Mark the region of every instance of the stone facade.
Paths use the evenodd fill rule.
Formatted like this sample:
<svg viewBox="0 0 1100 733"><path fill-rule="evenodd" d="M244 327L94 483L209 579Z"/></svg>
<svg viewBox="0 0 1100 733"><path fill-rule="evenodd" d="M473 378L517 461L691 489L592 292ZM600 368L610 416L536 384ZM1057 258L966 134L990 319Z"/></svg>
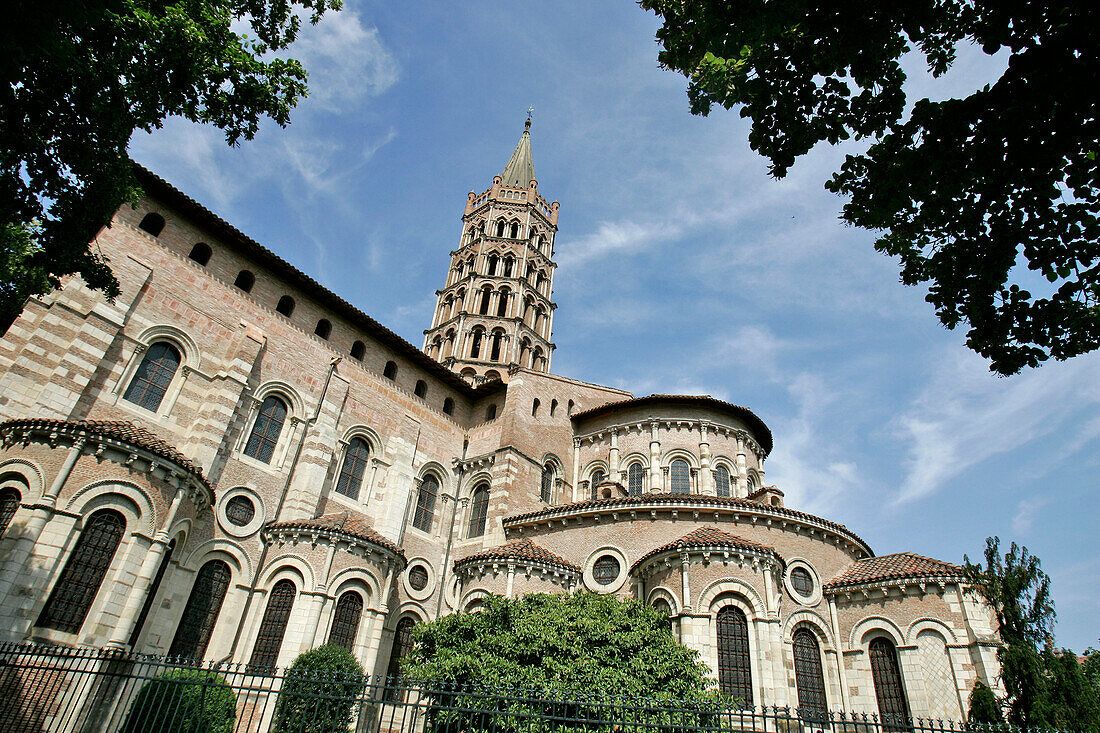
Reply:
<svg viewBox="0 0 1100 733"><path fill-rule="evenodd" d="M550 374L553 252L559 207L538 195L526 129L512 160L490 189L467 200L461 237L422 352L148 171L139 171L147 196L135 207L125 206L95 240L120 280L122 295L110 304L74 278L49 296L30 300L0 346L0 639L196 654L211 659L286 665L299 653L333 638L349 646L373 675L391 671L397 624L476 610L483 595L588 590L644 600L667 610L673 632L716 671L741 664L755 705L807 705L795 660L795 637L808 631L816 645L828 709L879 712L882 648L892 649L909 713L959 720L975 680L996 684L995 631L990 611L966 592L958 567L910 554L880 556L843 525L785 507L782 492L764 481L772 433L751 410L707 397L666 395L643 396ZM737 609L746 622L745 647L734 660L722 642L724 609Z"/></svg>

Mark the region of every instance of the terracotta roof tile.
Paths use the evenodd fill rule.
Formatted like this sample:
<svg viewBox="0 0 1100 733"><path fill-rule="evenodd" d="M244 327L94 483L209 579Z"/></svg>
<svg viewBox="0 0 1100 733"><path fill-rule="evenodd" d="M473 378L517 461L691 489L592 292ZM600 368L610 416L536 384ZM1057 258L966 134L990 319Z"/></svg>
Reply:
<svg viewBox="0 0 1100 733"><path fill-rule="evenodd" d="M858 560L850 565L840 574L824 585L826 589L890 580L914 578L963 577L963 567L908 552L903 552Z"/></svg>
<svg viewBox="0 0 1100 733"><path fill-rule="evenodd" d="M771 547L726 532L715 527L704 526L696 529L678 539L656 548L650 551L637 560L631 567L632 571L640 566L648 559L666 552L686 548L711 547L732 547L770 555L779 559L778 553Z"/></svg>
<svg viewBox="0 0 1100 733"><path fill-rule="evenodd" d="M290 528L330 530L377 545L404 559L404 553L398 546L374 530L366 516L352 511L345 511L326 514L310 519L278 522L267 525L268 530Z"/></svg>
<svg viewBox="0 0 1100 733"><path fill-rule="evenodd" d="M211 487L199 465L193 462L173 446L148 429L129 421L115 420L91 420L71 421L56 419L33 418L7 421L0 425L0 432L29 429L46 430L64 429L87 432L135 446L167 459L195 475L206 487Z"/></svg>
<svg viewBox="0 0 1100 733"><path fill-rule="evenodd" d="M454 565L456 569L465 564L485 560L498 560L521 559L537 561L571 571L581 573L581 568L542 547L537 545L529 538L516 539L499 546L487 549L455 561Z"/></svg>

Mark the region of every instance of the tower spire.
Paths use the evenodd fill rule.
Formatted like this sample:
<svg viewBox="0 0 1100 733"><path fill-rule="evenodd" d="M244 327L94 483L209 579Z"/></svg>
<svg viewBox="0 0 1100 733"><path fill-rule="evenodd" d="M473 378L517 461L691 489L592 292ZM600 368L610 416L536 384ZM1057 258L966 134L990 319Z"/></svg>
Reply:
<svg viewBox="0 0 1100 733"><path fill-rule="evenodd" d="M529 132L531 125L531 119L529 115L525 122L525 129L512 155L501 174L502 185L512 187L527 188L532 180L536 180L531 149Z"/></svg>

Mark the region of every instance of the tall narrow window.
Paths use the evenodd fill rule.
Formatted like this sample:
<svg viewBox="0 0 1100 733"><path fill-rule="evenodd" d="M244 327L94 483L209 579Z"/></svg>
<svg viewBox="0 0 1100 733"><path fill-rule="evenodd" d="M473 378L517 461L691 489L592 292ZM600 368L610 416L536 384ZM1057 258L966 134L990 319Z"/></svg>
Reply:
<svg viewBox="0 0 1100 733"><path fill-rule="evenodd" d="M10 487L6 487L0 490L0 538L3 535L18 510L21 501L22 495L17 489Z"/></svg>
<svg viewBox="0 0 1100 733"><path fill-rule="evenodd" d="M349 442L336 486L336 491L354 500L358 499L363 479L369 459L369 446L366 441L356 436Z"/></svg>
<svg viewBox="0 0 1100 733"><path fill-rule="evenodd" d="M487 262L487 276L496 276L499 259L496 254L488 255Z"/></svg>
<svg viewBox="0 0 1100 733"><path fill-rule="evenodd" d="M468 527L468 537L472 538L484 535L486 525L489 499L489 488L485 485L481 485L474 490Z"/></svg>
<svg viewBox="0 0 1100 733"><path fill-rule="evenodd" d="M128 643L133 650L154 603L158 591L171 560L175 546L175 539L171 539L167 545L161 559L148 590L146 597L130 635Z"/></svg>
<svg viewBox="0 0 1100 733"><path fill-rule="evenodd" d="M453 415L454 409L455 404L453 398L449 397L444 399L443 406L443 412L448 415Z"/></svg>
<svg viewBox="0 0 1100 733"><path fill-rule="evenodd" d="M722 692L739 700L746 706L751 706L753 701L749 641L747 619L743 611L734 606L725 606L718 612L716 621L717 635L719 685Z"/></svg>
<svg viewBox="0 0 1100 733"><path fill-rule="evenodd" d="M330 336L332 327L331 322L326 319L320 319L317 323L315 329L315 334L321 338L327 340Z"/></svg>
<svg viewBox="0 0 1100 733"><path fill-rule="evenodd" d="M335 644L351 651L354 643L361 617L363 606L363 598L357 591L345 591L339 598L335 607L333 621L328 640L329 644Z"/></svg>
<svg viewBox="0 0 1100 733"><path fill-rule="evenodd" d="M714 474L717 496L722 497L730 497L731 493L730 473L727 467L720 464L714 472Z"/></svg>
<svg viewBox="0 0 1100 733"><path fill-rule="evenodd" d="M518 222L512 222L510 226L510 237L513 239L519 238L520 226Z"/></svg>
<svg viewBox="0 0 1100 733"><path fill-rule="evenodd" d="M593 471L590 478L590 495L593 500L599 498L598 487L605 479L604 471L598 469Z"/></svg>
<svg viewBox="0 0 1100 733"><path fill-rule="evenodd" d="M482 292L482 296L479 311L479 315L486 315L489 311L492 291L487 286Z"/></svg>
<svg viewBox="0 0 1100 733"><path fill-rule="evenodd" d="M262 403L251 433L244 450L244 454L265 463L270 463L287 415L287 408L285 403L277 397L269 396Z"/></svg>
<svg viewBox="0 0 1100 733"><path fill-rule="evenodd" d="M541 478L541 486L540 497L543 502L550 503L552 498L555 474L554 466L548 462L543 467Z"/></svg>
<svg viewBox="0 0 1100 733"><path fill-rule="evenodd" d="M112 509L102 509L90 515L69 559L48 599L36 625L69 633L78 633L98 592L124 534L126 525L125 519L121 513Z"/></svg>
<svg viewBox="0 0 1100 733"><path fill-rule="evenodd" d="M251 292L255 282L255 277L253 273L247 270L241 270L235 279L234 286L246 293Z"/></svg>
<svg viewBox="0 0 1100 733"><path fill-rule="evenodd" d="M155 237L159 237L165 226L165 218L158 213L152 212L145 215L139 224L139 228L145 231Z"/></svg>
<svg viewBox="0 0 1100 733"><path fill-rule="evenodd" d="M431 532L434 515L434 510L439 488L438 480L433 475L429 474L422 480L418 491L417 502L414 512L413 523L414 527L424 532Z"/></svg>
<svg viewBox="0 0 1100 733"><path fill-rule="evenodd" d="M423 380L417 380L415 384L414 390L414 394L418 397L425 398L427 394L427 383Z"/></svg>
<svg viewBox="0 0 1100 733"><path fill-rule="evenodd" d="M158 342L149 347L124 395L124 399L151 411L157 411L180 364L181 358L179 351L171 345L163 342Z"/></svg>
<svg viewBox="0 0 1100 733"><path fill-rule="evenodd" d="M411 631L415 623L414 619L407 616L399 620L395 629L390 658L387 670L387 678L395 680L401 676L401 658L411 650Z"/></svg>
<svg viewBox="0 0 1100 733"><path fill-rule="evenodd" d="M689 494L691 490L690 473L690 467L687 461L678 457L672 461L670 465L670 489L671 493L680 494Z"/></svg>
<svg viewBox="0 0 1100 733"><path fill-rule="evenodd" d="M483 331L479 330L475 330L472 334L470 357L475 359L480 357L481 343L483 335Z"/></svg>
<svg viewBox="0 0 1100 733"><path fill-rule="evenodd" d="M276 666L282 642L296 596L296 588L292 580L284 579L277 582L271 591L258 633L250 663L254 667L269 669Z"/></svg>
<svg viewBox="0 0 1100 733"><path fill-rule="evenodd" d="M170 657L201 660L205 654L231 580L231 572L229 566L222 560L210 560L202 566L197 574L169 651Z"/></svg>
<svg viewBox="0 0 1100 733"><path fill-rule="evenodd" d="M892 641L884 637L877 637L870 642L869 653L873 679L881 721L887 730L908 730L911 726L907 701L902 681L896 649Z"/></svg>
<svg viewBox="0 0 1100 733"><path fill-rule="evenodd" d="M510 292L507 288L500 290L496 315L499 317L506 317L507 315L509 300L510 296Z"/></svg>
<svg viewBox="0 0 1100 733"><path fill-rule="evenodd" d="M495 419L497 415L497 404L490 404L486 410L486 421L489 421Z"/></svg>
<svg viewBox="0 0 1100 733"><path fill-rule="evenodd" d="M287 294L281 297L276 306L276 311L281 314L287 317L291 316L295 308L295 302L293 298Z"/></svg>
<svg viewBox="0 0 1100 733"><path fill-rule="evenodd" d="M499 331L494 331L491 338L490 361L499 361L501 356L501 348L503 340L503 333Z"/></svg>
<svg viewBox="0 0 1100 733"><path fill-rule="evenodd" d="M352 344L350 355L355 359L359 361L362 361L365 355L365 343L358 340Z"/></svg>
<svg viewBox="0 0 1100 733"><path fill-rule="evenodd" d="M639 462L634 462L628 468L628 493L633 496L643 493L644 473L643 465Z"/></svg>
<svg viewBox="0 0 1100 733"><path fill-rule="evenodd" d="M805 628L800 628L793 634L793 652L799 708L799 717L808 722L828 720L827 703L819 644L813 632Z"/></svg>
<svg viewBox="0 0 1100 733"><path fill-rule="evenodd" d="M540 406L540 400L537 398L533 399L531 413L532 417L537 417Z"/></svg>

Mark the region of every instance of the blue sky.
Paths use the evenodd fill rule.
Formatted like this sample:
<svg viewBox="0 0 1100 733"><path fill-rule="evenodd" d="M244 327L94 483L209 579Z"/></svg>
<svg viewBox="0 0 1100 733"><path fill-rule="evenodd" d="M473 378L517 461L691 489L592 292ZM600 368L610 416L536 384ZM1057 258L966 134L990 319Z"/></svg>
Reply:
<svg viewBox="0 0 1100 733"><path fill-rule="evenodd" d="M774 430L776 448L764 468L792 506L846 523L880 554L908 550L951 561L980 556L986 535L1020 542L1039 555L1054 581L1059 643L1079 651L1100 644L1100 545L1094 537L1100 506L1095 478L1100 454L1100 357L1095 354L1001 379L936 320L920 289L899 285L896 263L872 250L873 234L843 226L837 218L843 202L821 186L846 150L817 148L780 181L768 179L765 161L747 147L747 126L735 112L716 111L707 119L688 114L684 78L657 68L656 19L629 2L559 3L381 3L347 0L345 10L303 33L293 51L310 68L312 95L300 104L288 129L267 124L255 140L230 150L218 132L177 120L132 142L134 157L418 346L461 231L460 218L468 191L486 189L512 153L529 106L535 107L532 141L541 194L560 203L553 372L644 393L703 393L749 406ZM934 97L963 93L994 77L999 61L967 48L950 75L934 82L911 60L913 90Z"/></svg>

